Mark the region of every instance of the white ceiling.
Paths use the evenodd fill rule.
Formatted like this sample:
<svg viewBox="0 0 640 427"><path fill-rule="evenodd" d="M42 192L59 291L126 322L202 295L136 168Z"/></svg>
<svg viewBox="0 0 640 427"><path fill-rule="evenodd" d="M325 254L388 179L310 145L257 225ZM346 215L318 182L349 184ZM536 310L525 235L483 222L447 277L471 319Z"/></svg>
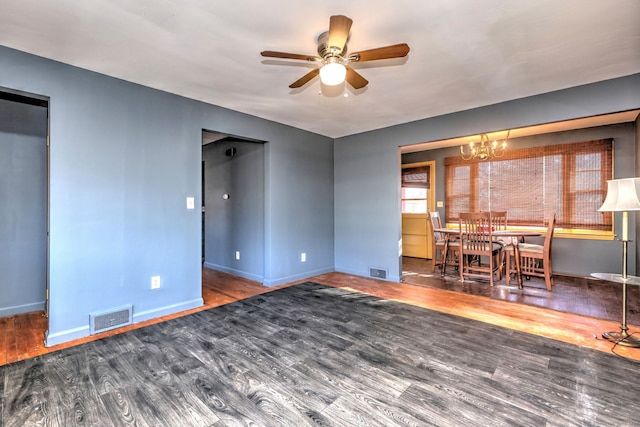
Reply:
<svg viewBox="0 0 640 427"><path fill-rule="evenodd" d="M313 1L287 0L134 0L0 0L0 44L180 95L261 117L334 138L453 112L640 72L640 1L636 0L428 0L333 0ZM405 42L412 48L407 58L351 64L371 83L359 92L347 86L332 91L322 87L317 77L301 89L292 90L287 87L315 65L300 61L261 58L259 51L270 50L315 55L317 34L327 30L330 15L343 14L353 19L349 48L350 52Z"/></svg>

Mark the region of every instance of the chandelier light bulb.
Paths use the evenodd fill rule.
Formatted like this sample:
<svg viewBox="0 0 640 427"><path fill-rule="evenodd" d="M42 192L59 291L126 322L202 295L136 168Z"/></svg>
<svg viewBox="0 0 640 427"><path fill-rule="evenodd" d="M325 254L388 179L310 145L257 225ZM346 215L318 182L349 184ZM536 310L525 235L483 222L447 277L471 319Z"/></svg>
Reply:
<svg viewBox="0 0 640 427"><path fill-rule="evenodd" d="M499 158L503 156L507 147L507 142L509 137L510 131L508 131L505 140L498 142L498 140L493 140L491 143L487 134L482 134L480 137L480 141L477 146L472 142L468 143L469 153L467 153L464 146L460 146L461 157L465 160L477 159L482 161L494 158Z"/></svg>

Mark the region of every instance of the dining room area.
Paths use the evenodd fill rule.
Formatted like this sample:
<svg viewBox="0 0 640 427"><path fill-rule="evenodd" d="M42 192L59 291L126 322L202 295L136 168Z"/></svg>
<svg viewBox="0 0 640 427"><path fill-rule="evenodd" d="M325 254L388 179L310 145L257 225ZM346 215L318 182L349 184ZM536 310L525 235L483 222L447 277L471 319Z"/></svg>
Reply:
<svg viewBox="0 0 640 427"><path fill-rule="evenodd" d="M448 145L440 141L402 152L401 204L402 208L402 282L620 322L620 330L603 333L601 338L618 345L640 348L640 339L626 325L640 325L640 280L637 276L637 212L640 208L640 180L635 163L638 113L634 111L627 119L592 126L576 123L563 128L529 130L527 135L510 130L461 138Z"/></svg>

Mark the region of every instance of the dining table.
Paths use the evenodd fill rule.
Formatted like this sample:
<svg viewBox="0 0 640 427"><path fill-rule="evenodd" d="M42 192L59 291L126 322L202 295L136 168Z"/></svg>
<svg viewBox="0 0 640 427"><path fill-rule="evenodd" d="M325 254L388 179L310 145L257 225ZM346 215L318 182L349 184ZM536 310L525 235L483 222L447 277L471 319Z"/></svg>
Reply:
<svg viewBox="0 0 640 427"><path fill-rule="evenodd" d="M516 229L507 229L505 230L500 230L492 231L491 235L494 237L506 238L510 239L514 249L514 254L516 274L516 279L518 284L518 288L522 289L523 285L521 269L521 263L519 247L520 240L526 237L538 237L543 236L541 232L532 230ZM450 228L438 228L433 231L440 233L444 236L444 247L441 254L442 264L441 274L444 275L446 270L446 257L450 240L460 235L460 230L457 228ZM487 237L489 234L487 231Z"/></svg>

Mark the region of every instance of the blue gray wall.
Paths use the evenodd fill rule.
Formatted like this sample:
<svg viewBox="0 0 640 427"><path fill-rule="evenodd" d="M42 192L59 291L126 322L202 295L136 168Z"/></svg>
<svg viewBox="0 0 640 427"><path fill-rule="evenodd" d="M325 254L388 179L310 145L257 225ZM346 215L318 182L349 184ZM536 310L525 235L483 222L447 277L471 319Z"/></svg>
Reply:
<svg viewBox="0 0 640 427"><path fill-rule="evenodd" d="M640 74L629 76L461 112L455 113L341 138L335 140L335 166L336 270L368 277L370 264L388 269L390 280L397 280L401 273L398 248L401 237L400 188L400 159L398 147L462 136L541 124L640 108ZM613 272L620 272L620 244L616 242L604 242L605 258L597 265L586 265L581 274L586 275L597 269ZM615 172L617 178L635 176L638 152L624 154L630 156ZM562 244L553 248L563 252ZM562 267L569 269L568 260ZM638 228L634 241L638 241ZM575 239L576 244L583 242Z"/></svg>
<svg viewBox="0 0 640 427"><path fill-rule="evenodd" d="M135 322L201 305L201 209L186 210L186 197L195 197L197 206L201 206L201 184L202 130L207 129L267 141L265 168L265 285L275 285L333 269L333 141L322 136L126 82L0 46L0 86L50 97L50 305L49 328L46 339L48 346L89 334L89 313L133 303ZM161 275L161 289L151 291L150 279ZM298 252L301 248L312 254L307 263L300 263Z"/></svg>
<svg viewBox="0 0 640 427"><path fill-rule="evenodd" d="M525 137L510 140L508 146L512 149L614 138L614 170L617 177L635 177L635 159L637 154L635 123L622 124L605 126ZM556 273L585 276L592 272L621 272L621 259L622 247L619 241L564 238L555 238L553 248L553 268ZM446 157L459 156L459 146L449 148L410 153L402 156L402 163L410 163L429 160L436 160L436 190L437 200L445 201L445 176L444 161ZM636 271L636 248L633 243L629 248L629 271ZM615 233L621 235L621 214L615 214ZM635 221L631 219L629 233L634 236L636 232ZM542 239L526 238L529 243L542 243ZM445 208L439 208L440 216L444 218Z"/></svg>
<svg viewBox="0 0 640 427"><path fill-rule="evenodd" d="M46 146L47 124L47 107L0 99L0 317L40 310L45 308L46 278L47 175L47 153Z"/></svg>

